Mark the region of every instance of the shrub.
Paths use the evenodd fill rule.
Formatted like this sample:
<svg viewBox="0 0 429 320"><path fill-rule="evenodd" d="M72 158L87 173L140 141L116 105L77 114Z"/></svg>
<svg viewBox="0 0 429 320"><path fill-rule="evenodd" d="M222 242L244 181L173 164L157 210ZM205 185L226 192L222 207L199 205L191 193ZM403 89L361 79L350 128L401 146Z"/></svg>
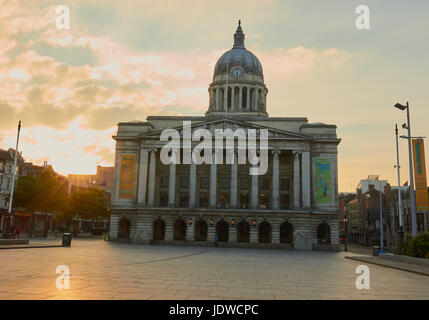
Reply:
<svg viewBox="0 0 429 320"><path fill-rule="evenodd" d="M407 255L409 256L423 258L429 258L429 232L423 232L425 233L420 233L417 237L410 240L408 244L407 251Z"/></svg>

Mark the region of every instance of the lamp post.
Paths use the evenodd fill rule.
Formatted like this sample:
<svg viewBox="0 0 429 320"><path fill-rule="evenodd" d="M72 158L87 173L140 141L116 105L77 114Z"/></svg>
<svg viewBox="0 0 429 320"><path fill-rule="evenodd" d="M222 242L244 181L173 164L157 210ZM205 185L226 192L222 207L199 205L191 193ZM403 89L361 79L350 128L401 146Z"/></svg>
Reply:
<svg viewBox="0 0 429 320"><path fill-rule="evenodd" d="M15 181L16 169L17 165L18 151L19 140L21 125L21 120L19 120L17 135L16 145L13 170L12 175L12 177L11 186L9 204L8 208L9 220L9 229L12 224L13 220L12 205ZM9 230L7 230L7 233L9 233Z"/></svg>
<svg viewBox="0 0 429 320"><path fill-rule="evenodd" d="M396 103L394 107L401 110L407 110L407 125L403 126L403 127L408 129L408 138L407 136L408 141L409 163L410 186L411 209L412 217L412 237L417 237L417 228L416 205L416 201L414 187L413 163L412 155L411 134L410 122L409 109L409 103L407 102L406 106Z"/></svg>
<svg viewBox="0 0 429 320"><path fill-rule="evenodd" d="M395 126L396 146L397 163L396 166L397 171L398 187L398 208L399 222L399 226L398 230L400 239L402 242L403 236L403 223L402 208L401 189L400 174L399 153L398 132L398 127L396 123Z"/></svg>
<svg viewBox="0 0 429 320"><path fill-rule="evenodd" d="M347 252L348 250L347 244L348 240L348 223L347 225L348 219L348 214L347 216L348 210L348 203L345 208L344 219L344 251Z"/></svg>
<svg viewBox="0 0 429 320"><path fill-rule="evenodd" d="M383 219L383 209L382 194L383 194L381 190L379 192L380 198L379 196L380 208L380 250L384 250L384 236Z"/></svg>

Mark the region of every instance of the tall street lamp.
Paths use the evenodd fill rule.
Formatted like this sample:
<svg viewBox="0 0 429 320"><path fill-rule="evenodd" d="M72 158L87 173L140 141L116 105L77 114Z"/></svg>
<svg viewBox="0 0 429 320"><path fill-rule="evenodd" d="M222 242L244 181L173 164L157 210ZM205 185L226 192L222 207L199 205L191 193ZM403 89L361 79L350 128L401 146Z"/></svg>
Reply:
<svg viewBox="0 0 429 320"><path fill-rule="evenodd" d="M379 193L380 197L379 196L380 208L380 250L384 250L384 235L383 218L383 200L382 195L383 197L383 193L380 189Z"/></svg>
<svg viewBox="0 0 429 320"><path fill-rule="evenodd" d="M411 134L410 122L409 109L409 104L407 101L406 106L397 103L393 106L400 110L407 110L407 125L403 126L403 127L408 129L408 141L409 163L410 186L411 205L412 219L412 237L417 237L417 226L416 205L416 201L414 187L413 163L412 155Z"/></svg>
<svg viewBox="0 0 429 320"><path fill-rule="evenodd" d="M348 210L348 205L347 203L345 207L344 218L344 251L347 252L348 250L347 244L348 240L348 223L347 225L348 219L348 214L347 216Z"/></svg>
<svg viewBox="0 0 429 320"><path fill-rule="evenodd" d="M399 227L398 232L399 230L399 236L402 241L403 235L403 224L402 207L401 190L400 173L399 154L398 131L398 127L396 123L395 125L396 145L397 164L395 166L397 170L398 188L398 203Z"/></svg>

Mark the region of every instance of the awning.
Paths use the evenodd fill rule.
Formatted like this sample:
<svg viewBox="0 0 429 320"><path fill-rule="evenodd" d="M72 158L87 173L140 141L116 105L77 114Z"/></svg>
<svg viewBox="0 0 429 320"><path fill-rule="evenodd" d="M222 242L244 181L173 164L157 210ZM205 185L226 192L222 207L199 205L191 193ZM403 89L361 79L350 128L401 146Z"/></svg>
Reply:
<svg viewBox="0 0 429 320"><path fill-rule="evenodd" d="M28 212L16 211L14 213L15 216L30 216L30 218L33 214Z"/></svg>

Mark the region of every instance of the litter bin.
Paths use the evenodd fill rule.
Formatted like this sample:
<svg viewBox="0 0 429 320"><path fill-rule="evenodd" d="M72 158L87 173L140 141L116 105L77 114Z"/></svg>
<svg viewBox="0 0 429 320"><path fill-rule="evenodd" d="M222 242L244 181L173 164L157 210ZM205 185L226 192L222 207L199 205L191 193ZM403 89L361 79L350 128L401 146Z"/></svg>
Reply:
<svg viewBox="0 0 429 320"><path fill-rule="evenodd" d="M380 247L378 246L373 246L373 256L379 256L379 251Z"/></svg>
<svg viewBox="0 0 429 320"><path fill-rule="evenodd" d="M70 233L64 233L63 235L62 242L62 246L65 247L70 247L71 245L72 238L72 234Z"/></svg>

